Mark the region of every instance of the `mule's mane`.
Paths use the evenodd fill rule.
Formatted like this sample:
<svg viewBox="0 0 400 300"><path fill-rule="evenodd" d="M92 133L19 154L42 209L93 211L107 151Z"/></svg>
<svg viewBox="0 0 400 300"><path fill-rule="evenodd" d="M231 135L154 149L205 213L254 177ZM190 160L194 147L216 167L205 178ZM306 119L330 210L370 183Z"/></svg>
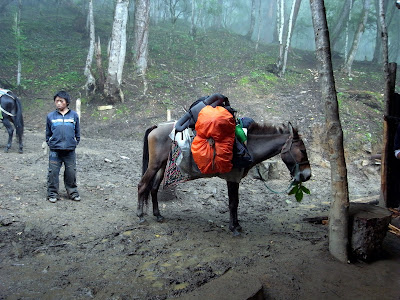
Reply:
<svg viewBox="0 0 400 300"><path fill-rule="evenodd" d="M278 134L289 134L290 132L288 126L284 124L282 124L278 126L271 124L259 124L255 122L249 126L248 130L248 134L257 135Z"/></svg>

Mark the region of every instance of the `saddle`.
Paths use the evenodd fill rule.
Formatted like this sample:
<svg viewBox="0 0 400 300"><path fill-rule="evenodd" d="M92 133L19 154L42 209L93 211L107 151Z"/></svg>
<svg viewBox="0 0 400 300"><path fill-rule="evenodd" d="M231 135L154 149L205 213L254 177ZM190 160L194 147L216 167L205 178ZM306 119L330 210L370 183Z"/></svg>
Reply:
<svg viewBox="0 0 400 300"><path fill-rule="evenodd" d="M3 95L7 95L8 96L14 100L15 100L15 97L10 90L8 90L0 88L0 100ZM0 105L0 111L12 117L15 116L1 107L1 103ZM2 120L2 116L0 113L0 117Z"/></svg>
<svg viewBox="0 0 400 300"><path fill-rule="evenodd" d="M245 144L246 137L242 128L246 128L254 121L250 118L244 118L235 120L235 111L230 105L228 98L221 94L213 94L213 95L199 98L190 107L189 111L177 121L171 138L179 143L182 151L178 164L183 172L191 175L204 174L226 173L231 171L232 167L239 168L245 168L251 165L253 161L251 156Z"/></svg>

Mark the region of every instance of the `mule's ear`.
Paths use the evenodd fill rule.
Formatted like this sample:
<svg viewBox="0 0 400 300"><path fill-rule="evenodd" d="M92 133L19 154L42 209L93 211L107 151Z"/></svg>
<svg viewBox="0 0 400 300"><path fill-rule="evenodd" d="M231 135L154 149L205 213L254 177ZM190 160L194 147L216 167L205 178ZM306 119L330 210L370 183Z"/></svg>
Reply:
<svg viewBox="0 0 400 300"><path fill-rule="evenodd" d="M294 132L293 127L290 121L289 120L288 125L289 131L291 136L293 136L293 130Z"/></svg>

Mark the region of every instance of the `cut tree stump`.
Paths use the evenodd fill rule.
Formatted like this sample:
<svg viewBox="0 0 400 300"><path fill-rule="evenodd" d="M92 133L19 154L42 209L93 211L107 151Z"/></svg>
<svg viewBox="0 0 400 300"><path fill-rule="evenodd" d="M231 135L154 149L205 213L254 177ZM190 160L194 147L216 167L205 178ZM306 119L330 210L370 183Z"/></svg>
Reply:
<svg viewBox="0 0 400 300"><path fill-rule="evenodd" d="M376 259L379 255L381 251L383 241L387 233L392 213L387 209L378 206L359 203L350 203L349 213L350 239L351 251L353 256L364 261L370 261Z"/></svg>

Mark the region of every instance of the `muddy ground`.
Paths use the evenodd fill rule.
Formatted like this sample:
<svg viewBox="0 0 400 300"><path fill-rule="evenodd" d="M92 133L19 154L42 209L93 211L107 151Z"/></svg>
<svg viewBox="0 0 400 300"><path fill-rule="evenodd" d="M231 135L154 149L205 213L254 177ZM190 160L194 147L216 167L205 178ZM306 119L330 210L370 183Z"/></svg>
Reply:
<svg viewBox="0 0 400 300"><path fill-rule="evenodd" d="M141 140L95 139L83 137L77 150L78 181L82 202L73 202L66 198L65 190L61 188L62 199L54 204L46 201L46 173L48 159L42 148L44 132L27 128L25 135L25 154L18 154L16 145L7 153L1 153L0 178L1 197L0 202L0 299L163 299L179 297L233 273L243 279L235 288L246 291L246 278L256 278L262 285L265 299L400 299L399 283L400 277L400 239L388 232L380 259L372 263L358 262L343 264L331 257L328 250L328 226L303 221L304 217L327 215L330 201L329 165L318 153L308 151L313 169L313 178L306 185L312 193L300 203L285 194L273 194L266 189L261 181L249 176L244 179L240 188L241 198L239 216L244 231L241 237L233 238L228 228L229 215L225 182L217 178L183 183L165 192L160 204L162 213L166 218L165 223L157 223L151 215L147 217L148 225L139 225L136 215L137 183L140 177L142 144ZM379 194L379 167L373 165L368 172L352 162L349 166L349 190L352 198ZM282 169L282 179L269 181L270 186L280 190L288 184L287 172ZM235 291L228 290L226 299L234 299ZM1 147L7 137L2 129L0 135Z"/></svg>
<svg viewBox="0 0 400 300"><path fill-rule="evenodd" d="M218 296L209 291L205 299L245 299L251 295L249 289L255 282L262 286L264 299L400 299L400 238L391 233L387 234L379 260L368 263L359 260L347 265L339 262L330 255L328 248L328 226L303 221L304 217L327 216L331 200L329 163L322 151L323 105L311 87L288 94L261 97L240 89L224 91L241 116L249 116L260 122L284 122L291 120L299 129L307 143L308 152L313 172L312 179L305 184L311 191L311 195L306 195L301 203L297 203L293 196L269 192L262 182L250 174L243 180L240 189L239 219L243 228L242 237L233 237L228 228L229 216L226 183L217 178L187 182L161 192L160 208L166 222L158 224L150 213L147 217L148 225L139 225L136 215L137 197L137 186L141 173L142 135L146 127L163 120L154 103L155 118L142 118L140 111L136 114L132 112L124 119L111 111L96 114L83 107L82 139L77 151L78 183L82 202L69 201L61 183L61 200L56 203L46 202L46 182L48 158L42 146L44 139L44 122L39 122L52 107L51 100L48 107L35 112L25 112L25 154L18 154L16 143L9 153L0 153L0 299L163 299L183 297L191 300L197 292L218 283ZM347 158L350 199L378 196L380 189L380 167L369 159L370 151L361 152ZM269 180L268 185L277 190L285 190L289 181L288 173L279 158L275 158L278 162L279 179ZM372 126L367 115L358 120L348 119L368 128ZM6 140L5 128L0 128L0 147L4 148ZM173 111L173 118L179 117L181 112ZM344 126L347 131L346 116L343 114ZM347 139L354 140L357 136L351 135ZM237 279L232 287L231 277Z"/></svg>

